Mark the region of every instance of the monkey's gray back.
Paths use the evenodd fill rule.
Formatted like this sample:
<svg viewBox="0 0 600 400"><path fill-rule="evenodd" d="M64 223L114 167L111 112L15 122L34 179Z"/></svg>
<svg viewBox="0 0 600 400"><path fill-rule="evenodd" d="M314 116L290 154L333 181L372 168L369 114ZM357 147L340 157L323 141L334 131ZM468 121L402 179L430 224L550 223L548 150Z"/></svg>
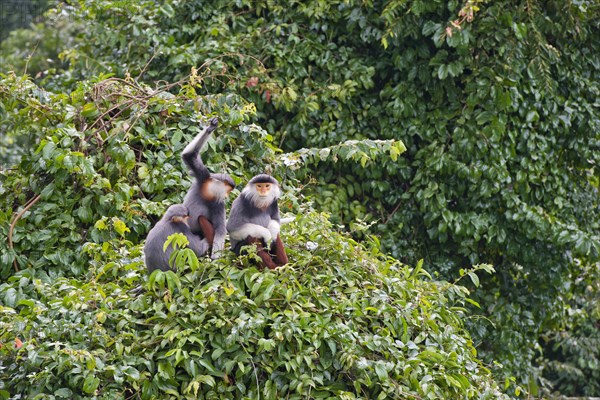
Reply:
<svg viewBox="0 0 600 400"><path fill-rule="evenodd" d="M197 234L201 232L201 230L198 221L198 216L204 216L210 219L210 209L205 201L201 198L200 191L200 184L195 179L184 198L183 203L188 209L190 217L188 221L189 226L192 232Z"/></svg>
<svg viewBox="0 0 600 400"><path fill-rule="evenodd" d="M164 244L170 235L177 233L182 233L188 238L189 244L189 248L193 250L199 258L208 251L208 245L205 240L201 240L198 236L193 234L188 226L183 223L176 223L161 219L148 233L144 247L144 251L145 263L150 273L157 269L164 271L170 270L169 259L173 251L173 247L169 245L165 252L163 249Z"/></svg>

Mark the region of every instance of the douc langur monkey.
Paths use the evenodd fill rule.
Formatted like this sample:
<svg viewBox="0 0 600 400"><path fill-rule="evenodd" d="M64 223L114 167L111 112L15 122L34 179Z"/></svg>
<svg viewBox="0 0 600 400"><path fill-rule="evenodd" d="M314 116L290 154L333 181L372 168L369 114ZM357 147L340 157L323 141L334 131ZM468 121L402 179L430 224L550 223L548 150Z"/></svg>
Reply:
<svg viewBox="0 0 600 400"><path fill-rule="evenodd" d="M184 199L183 204L188 208L190 216L189 223L192 232L207 240L208 244L212 247L211 258L217 258L224 247L226 231L225 199L236 185L229 175L210 173L204 164L199 153L213 131L217 128L218 122L217 118L213 118L208 126L201 132L187 145L182 154L183 160L192 173L195 179Z"/></svg>
<svg viewBox="0 0 600 400"><path fill-rule="evenodd" d="M164 215L148 233L144 247L145 263L150 273L157 269L166 271L172 268L169 264L169 259L174 250L172 246L163 251L164 244L170 235L177 233L183 233L188 239L189 243L188 247L193 250L199 258L208 251L209 245L206 239L202 239L197 235L193 234L187 223L188 216L188 210L183 204L176 204L169 207Z"/></svg>
<svg viewBox="0 0 600 400"><path fill-rule="evenodd" d="M251 179L233 203L230 212L227 226L233 251L239 255L243 245L257 245L257 255L261 258L263 265L270 269L285 265L288 261L284 246L280 236L280 215L277 200L280 194L279 184L274 178L266 174L260 174Z"/></svg>

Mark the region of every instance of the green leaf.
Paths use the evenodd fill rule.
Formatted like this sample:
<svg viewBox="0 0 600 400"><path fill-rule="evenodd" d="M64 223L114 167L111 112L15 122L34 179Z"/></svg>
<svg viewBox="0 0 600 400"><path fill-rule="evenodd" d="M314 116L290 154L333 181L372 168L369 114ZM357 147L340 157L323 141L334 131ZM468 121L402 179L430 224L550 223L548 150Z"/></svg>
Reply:
<svg viewBox="0 0 600 400"><path fill-rule="evenodd" d="M468 275L473 283L476 287L479 287L480 281L479 282L479 277L473 272L469 272Z"/></svg>
<svg viewBox="0 0 600 400"><path fill-rule="evenodd" d="M122 220L116 217L113 217L112 220L113 226L115 230L119 235L124 236L126 232L130 232L130 230Z"/></svg>
<svg viewBox="0 0 600 400"><path fill-rule="evenodd" d="M54 393L55 396L62 398L72 398L73 394L73 393L70 389L66 388L63 388L56 390Z"/></svg>
<svg viewBox="0 0 600 400"><path fill-rule="evenodd" d="M449 70L447 65L440 65L438 68L437 74L439 79L442 80L444 80L448 75Z"/></svg>
<svg viewBox="0 0 600 400"><path fill-rule="evenodd" d="M83 387L83 391L88 394L93 394L96 390L98 387L100 383L100 379L91 374L88 374L84 380Z"/></svg>
<svg viewBox="0 0 600 400"><path fill-rule="evenodd" d="M536 110L532 110L527 113L526 120L528 122L535 122L539 120L539 115Z"/></svg>
<svg viewBox="0 0 600 400"><path fill-rule="evenodd" d="M388 374L386 369L384 365L381 363L376 363L375 366L375 370L377 375L379 379L383 381L387 379L388 378Z"/></svg>
<svg viewBox="0 0 600 400"><path fill-rule="evenodd" d="M82 116L87 118L99 116L100 112L94 103L88 103L83 106L82 113L81 111Z"/></svg>

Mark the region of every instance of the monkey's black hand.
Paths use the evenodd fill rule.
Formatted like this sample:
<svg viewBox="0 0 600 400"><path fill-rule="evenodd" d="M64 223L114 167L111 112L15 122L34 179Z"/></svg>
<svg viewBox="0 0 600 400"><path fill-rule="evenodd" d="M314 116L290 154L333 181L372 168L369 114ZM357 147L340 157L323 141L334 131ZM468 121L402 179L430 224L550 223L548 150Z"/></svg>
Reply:
<svg viewBox="0 0 600 400"><path fill-rule="evenodd" d="M212 132L213 131L217 128L218 124L218 119L219 118L215 117L210 120L210 124L207 129L208 129L208 132Z"/></svg>

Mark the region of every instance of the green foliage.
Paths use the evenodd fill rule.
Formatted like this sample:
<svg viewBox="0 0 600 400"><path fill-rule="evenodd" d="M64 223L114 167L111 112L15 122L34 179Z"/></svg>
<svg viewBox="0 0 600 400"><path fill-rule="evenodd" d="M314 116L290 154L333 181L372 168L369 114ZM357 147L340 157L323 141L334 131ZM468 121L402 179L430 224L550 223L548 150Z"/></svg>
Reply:
<svg viewBox="0 0 600 400"><path fill-rule="evenodd" d="M179 157L184 145L200 130L206 115L219 115L222 126L220 133L228 132L209 144L213 150L238 149L218 159L218 164L209 156L206 163L216 170L226 172L243 181L242 167L250 173L262 167L255 161L274 159L274 147L261 145L269 140L266 132L256 126L240 123L252 113L252 108L232 96L190 97L189 89L183 84L179 96L172 95L161 89L153 90L136 82L103 77L92 82L82 82L71 94L56 94L42 91L26 79L9 74L0 83L0 103L6 117L4 121L7 136L17 138L27 132L29 142L18 159L13 152L7 152L16 168L2 171L3 228L0 234L4 237L0 274L4 278L11 275L14 265L16 269L31 267L48 269L51 276L66 273L80 275L87 269L87 259L80 256L82 245L87 241L99 243L118 236L137 242L144 238L152 222L147 214L160 216L167 205L180 201L189 185L189 179ZM17 212L34 198L36 203L19 218ZM10 231L9 224L13 222L15 230ZM14 243L14 248L6 247L9 242Z"/></svg>
<svg viewBox="0 0 600 400"><path fill-rule="evenodd" d="M587 274L579 276L575 281L575 287L573 291L578 294L570 302L569 313L576 322L567 330L562 330L558 332L550 332L546 338L543 366L543 376L551 385L556 394L573 394L579 396L596 396L600 391L600 332L598 328L600 323L600 265L596 264L595 268L590 270Z"/></svg>
<svg viewBox="0 0 600 400"><path fill-rule="evenodd" d="M81 27L73 22L67 13L59 10L52 9L44 12L44 22L38 22L30 29L19 29L11 32L9 37L0 42L0 73L14 72L20 75L30 74L48 90L62 91L65 84L73 82L73 76L68 70L68 64L60 54L64 49L72 46ZM18 3L26 9L21 2L13 2L6 7L19 9Z"/></svg>
<svg viewBox="0 0 600 400"><path fill-rule="evenodd" d="M0 267L0 276L9 277L15 269L30 267L47 269L51 265L51 276L66 273L77 276L85 272L88 259L78 256L85 242L101 243L116 237L138 242L144 238L152 222L147 214L159 216L169 204L180 202L189 185L188 175L180 160L180 155L186 143L197 133L208 116L218 114L221 126L214 140L210 140L205 160L210 168L230 174L240 183L273 164L273 170L279 163L277 154L282 152L272 143L273 137L256 125L247 122L254 111L253 106L232 95L198 96L188 83L182 82L153 89L134 81L105 77L82 83L71 94L55 94L43 91L27 79L11 74L0 81L0 106L4 111L7 136L17 138L28 132L28 145L19 152L7 151L7 161L16 167L2 172L3 183L0 190L3 195L5 229L1 231L3 251ZM333 150L333 154L345 154L344 159L373 159L389 152L393 155L399 153L402 142L344 144ZM165 90L180 87L176 96ZM281 170L282 177L294 175Z"/></svg>
<svg viewBox="0 0 600 400"><path fill-rule="evenodd" d="M320 148L302 149L292 153L287 153L281 156L283 165L290 169L295 170L306 164L317 164L321 161L330 161L337 162L339 158L346 161L351 160L360 162L361 167L365 167L376 157L383 153L389 153L391 161L397 161L399 155L406 150L402 142L390 140L385 141L379 140L368 140L358 141L355 140L351 141L347 141L341 144L329 147Z"/></svg>
<svg viewBox="0 0 600 400"><path fill-rule="evenodd" d="M40 18L45 10L49 7L49 0L25 0L17 2L9 0L2 0L0 3L0 42L6 39L10 32L19 28L26 28L33 22Z"/></svg>
<svg viewBox="0 0 600 400"><path fill-rule="evenodd" d="M326 399L383 398L463 398L494 399L503 398L487 370L475 357L476 351L462 324L469 292L465 287L424 279L429 275L420 264L412 269L382 254L375 242L367 248L336 232L325 215L307 211L282 229L293 264L274 271L257 271L250 255L236 261L231 254L215 262L205 258L194 264L178 263L178 273L155 271L148 277L140 256L141 246L114 242L120 253L100 252L100 245L91 245L85 250L94 255L88 280L61 278L51 281L40 271L29 269L18 273L1 286L0 374L4 396L76 398L219 398L223 399L254 398ZM19 349L12 346L17 339L24 344ZM142 284L142 292L133 290Z"/></svg>
<svg viewBox="0 0 600 400"><path fill-rule="evenodd" d="M189 90L202 95L234 97L240 106L251 102L256 108L256 121L274 152L280 147L289 154L264 158L264 163L284 177L314 178L298 196L309 196L316 207L330 211L334 222L351 226L362 220L371 229L358 232L356 237L379 236L384 250L410 264L424 257L431 269L445 277L454 276L467 265L491 262L499 273L483 279L475 297L485 308L487 319L467 322L485 359L503 364L506 377L514 375L536 392L542 372L536 363L545 338L580 325L564 310L582 294L573 291L575 279L594 267L600 249L599 178L600 121L597 110L600 91L600 11L595 0L564 2L559 0L477 1L398 0L382 1L344 0L273 1L265 0L163 2L158 8L153 1L119 2L104 0L72 0L68 8L72 24L81 33L61 51L69 69L58 72L54 81L69 84L74 77L89 77L107 73L144 80L190 81ZM306 175L291 174L277 162L298 157L306 147L308 166L344 147L335 147L349 140L374 144L376 140L402 140L407 150L397 161L384 159L366 169L354 163L322 163L316 171L302 170ZM33 196L23 196L10 210L21 208ZM8 135L10 141L22 134L37 134L35 129ZM226 161L229 168L236 159L233 150Z"/></svg>

